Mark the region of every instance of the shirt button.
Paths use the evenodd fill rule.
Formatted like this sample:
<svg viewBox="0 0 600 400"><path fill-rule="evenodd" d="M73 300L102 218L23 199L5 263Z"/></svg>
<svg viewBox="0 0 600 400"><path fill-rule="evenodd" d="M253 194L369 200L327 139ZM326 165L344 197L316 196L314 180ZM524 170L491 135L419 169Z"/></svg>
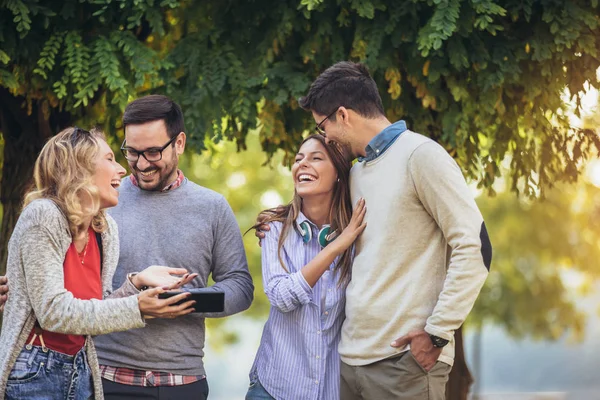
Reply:
<svg viewBox="0 0 600 400"><path fill-rule="evenodd" d="M319 384L319 380L315 380L315 384Z"/></svg>
<svg viewBox="0 0 600 400"><path fill-rule="evenodd" d="M379 153L380 150L378 149L377 148L376 153Z"/></svg>
<svg viewBox="0 0 600 400"><path fill-rule="evenodd" d="M320 356L318 355L317 354L316 359L320 359Z"/></svg>
<svg viewBox="0 0 600 400"><path fill-rule="evenodd" d="M323 314L328 315L329 314L328 311L324 311L326 312Z"/></svg>
<svg viewBox="0 0 600 400"><path fill-rule="evenodd" d="M321 332L320 329L319 331L318 329L317 334L319 334L320 336Z"/></svg>

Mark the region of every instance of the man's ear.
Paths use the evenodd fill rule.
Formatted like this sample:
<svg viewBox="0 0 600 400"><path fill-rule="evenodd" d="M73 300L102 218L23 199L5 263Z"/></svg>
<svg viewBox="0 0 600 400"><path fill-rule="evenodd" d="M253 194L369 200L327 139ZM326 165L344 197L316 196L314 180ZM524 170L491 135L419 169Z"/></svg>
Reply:
<svg viewBox="0 0 600 400"><path fill-rule="evenodd" d="M179 136L175 142L176 152L179 155L183 154L185 148L186 140L186 136L184 132L180 132Z"/></svg>
<svg viewBox="0 0 600 400"><path fill-rule="evenodd" d="M339 120L340 122L345 125L350 123L350 110L343 106L340 106L337 112L336 113L336 120L340 119Z"/></svg>

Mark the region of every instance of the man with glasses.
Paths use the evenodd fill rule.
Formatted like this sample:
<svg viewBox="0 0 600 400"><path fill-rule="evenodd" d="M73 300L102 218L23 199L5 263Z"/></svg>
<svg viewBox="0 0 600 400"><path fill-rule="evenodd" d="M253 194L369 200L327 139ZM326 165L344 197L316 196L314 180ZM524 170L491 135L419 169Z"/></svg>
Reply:
<svg viewBox="0 0 600 400"><path fill-rule="evenodd" d="M123 118L125 138L121 148L132 174L124 179L120 188L119 205L109 211L119 226L121 245L119 263L114 278L114 285L119 285L142 266L156 264L185 268L191 273L198 273L199 277L193 282L199 287L207 287L209 274L216 283L211 287L225 292L225 312L208 314L196 313L166 322L158 319L148 320L146 328L99 336L95 340L101 366L105 397L109 400L137 398L167 399L208 398L208 387L203 364L205 332L205 317L223 317L243 311L249 307L253 298L253 283L248 268L240 231L232 211L223 196L188 180L178 168L178 161L185 148L186 138L182 111L177 104L165 96L151 95L133 101L126 107Z"/></svg>
<svg viewBox="0 0 600 400"><path fill-rule="evenodd" d="M341 358L340 398L344 400L372 399L437 400L445 398L445 387L454 358L454 331L460 327L470 311L487 276L491 261L491 246L483 220L459 167L443 148L432 140L407 129L404 120L392 123L386 118L377 86L364 65L348 62L340 62L327 69L312 84L307 95L299 100L300 107L311 112L316 123L317 132L341 146L350 159L359 158L350 173L351 196L353 203L364 197L368 209L365 219L367 227L357 241L351 281L346 290L346 319L343 324L339 351Z"/></svg>

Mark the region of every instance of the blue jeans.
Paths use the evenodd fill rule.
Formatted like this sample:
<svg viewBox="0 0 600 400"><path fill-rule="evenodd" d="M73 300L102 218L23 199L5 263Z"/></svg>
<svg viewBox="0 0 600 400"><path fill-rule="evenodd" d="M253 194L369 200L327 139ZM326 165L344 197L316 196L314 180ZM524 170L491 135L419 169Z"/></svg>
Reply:
<svg viewBox="0 0 600 400"><path fill-rule="evenodd" d="M7 382L5 399L10 400L25 399L64 400L86 400L92 398L94 394L91 374L84 348L73 356L68 355L55 351L37 346L26 346L19 355L11 371Z"/></svg>
<svg viewBox="0 0 600 400"><path fill-rule="evenodd" d="M251 382L247 393L245 399L246 400L275 400L266 390L262 385L258 379L258 376L255 381Z"/></svg>

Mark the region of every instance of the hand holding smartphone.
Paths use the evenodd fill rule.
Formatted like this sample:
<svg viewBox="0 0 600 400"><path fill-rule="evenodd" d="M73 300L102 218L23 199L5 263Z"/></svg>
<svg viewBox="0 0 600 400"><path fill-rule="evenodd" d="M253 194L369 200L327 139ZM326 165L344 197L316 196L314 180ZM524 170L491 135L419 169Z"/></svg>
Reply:
<svg viewBox="0 0 600 400"><path fill-rule="evenodd" d="M209 288L194 288L190 289L184 288L178 291L171 291L162 293L157 296L161 299L166 299L184 292L190 292L191 296L175 304L179 304L185 301L193 300L197 301L194 305L195 312L224 312L224 292Z"/></svg>

